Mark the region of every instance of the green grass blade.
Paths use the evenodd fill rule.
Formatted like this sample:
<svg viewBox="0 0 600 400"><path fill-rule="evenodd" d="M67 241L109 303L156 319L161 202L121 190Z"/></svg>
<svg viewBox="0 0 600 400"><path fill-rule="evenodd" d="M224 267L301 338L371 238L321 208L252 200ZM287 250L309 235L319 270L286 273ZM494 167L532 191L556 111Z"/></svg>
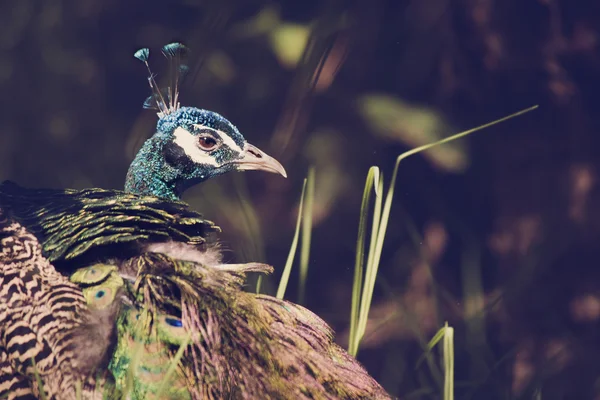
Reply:
<svg viewBox="0 0 600 400"><path fill-rule="evenodd" d="M82 381L79 379L78 379L75 384L76 390L76 398L77 400L81 400L83 399L82 390Z"/></svg>
<svg viewBox="0 0 600 400"><path fill-rule="evenodd" d="M146 321L148 317L147 315L148 311L145 308L140 311L140 319L132 323L132 327L129 328L131 333L135 340L135 344L130 353L129 354L130 359L126 374L125 383L122 393L122 399L125 400L129 399L134 390L136 375L139 367L140 359L142 358L144 350L144 343L139 337L139 333L142 329L143 321Z"/></svg>
<svg viewBox="0 0 600 400"><path fill-rule="evenodd" d="M489 364L494 358L492 350L487 342L486 325L486 303L490 304L486 300L483 283L482 249L477 240L469 235L465 237L466 241L461 258L461 271L463 306L463 318L465 325L465 341L472 367L469 379L476 381L482 381L489 373Z"/></svg>
<svg viewBox="0 0 600 400"><path fill-rule="evenodd" d="M447 326L445 326L439 330L429 342L427 345L428 350L431 351L435 346L441 340L445 337Z"/></svg>
<svg viewBox="0 0 600 400"><path fill-rule="evenodd" d="M356 356L358 347L357 332L359 315L359 311L364 267L364 253L368 213L371 195L371 192L374 188L376 191L378 185L373 183L379 181L379 167L370 167L364 188L359 220L358 237L357 242L355 264L352 294L351 316L350 321L349 346L348 350L351 355Z"/></svg>
<svg viewBox="0 0 600 400"><path fill-rule="evenodd" d="M454 350L453 339L454 329L446 322L443 327L439 329L432 339L428 342L426 351L417 362L416 368L418 368L422 361L428 357L435 346L442 342L442 356L444 375L443 398L445 400L453 400L454 386Z"/></svg>
<svg viewBox="0 0 600 400"><path fill-rule="evenodd" d="M375 174L373 177L373 182L374 190L376 195L373 213L371 234L368 257L364 275L364 283L361 289L360 305L358 314L358 318L354 346L353 350L356 355L358 348L366 329L368 310L370 305L368 292L373 290L376 275L377 271L373 269L374 245L378 234L381 211L382 199L381 194L383 186L383 177L379 170L375 170Z"/></svg>
<svg viewBox="0 0 600 400"><path fill-rule="evenodd" d="M255 292L256 294L260 294L261 287L262 283L263 277L262 275L259 275L256 281L256 288Z"/></svg>
<svg viewBox="0 0 600 400"><path fill-rule="evenodd" d="M260 219L252 202L245 180L241 174L237 174L233 176L233 181L238 198L241 210L240 214L241 218L237 218L235 222L246 237L244 251L249 259L257 261L265 259L264 251L265 247L262 239L263 237Z"/></svg>
<svg viewBox="0 0 600 400"><path fill-rule="evenodd" d="M292 242L290 250L279 285L276 296L279 299L283 299L286 290L290 275L298 243L299 236L301 223L304 198L307 183L307 179L304 179L303 187L299 205L298 215L294 237Z"/></svg>
<svg viewBox="0 0 600 400"><path fill-rule="evenodd" d="M307 276L309 263L312 228L315 182L315 167L310 167L307 178L305 204L303 209L300 257L300 271L298 301L301 304L305 303L304 302Z"/></svg>
<svg viewBox="0 0 600 400"><path fill-rule="evenodd" d="M415 366L415 369L419 367L424 360L429 356L430 356L431 352L436 345L443 339L446 332L446 327L441 327L437 332L431 340L427 343L425 351L419 358Z"/></svg>
<svg viewBox="0 0 600 400"><path fill-rule="evenodd" d="M41 400L45 400L47 399L46 392L45 393L43 382L40 375L35 362L35 360L33 357L31 358L34 372L34 376L36 380L39 390L40 398Z"/></svg>
<svg viewBox="0 0 600 400"><path fill-rule="evenodd" d="M185 340L181 344L178 350L173 358L170 362L169 366L160 386L157 391L157 398L162 398L161 395L167 390L169 382L182 357L184 353L191 341L191 334L188 334Z"/></svg>
<svg viewBox="0 0 600 400"><path fill-rule="evenodd" d="M458 133L435 142L420 146L403 153L397 158L395 171L397 171L397 166L401 160L413 155L432 148L467 136L471 134L514 118L534 110L538 108L538 104L534 106L524 109L509 115L471 129Z"/></svg>
<svg viewBox="0 0 600 400"><path fill-rule="evenodd" d="M362 293L359 319L359 323L357 340L360 342L365 334L370 306L379 264L376 260L376 247L377 241L381 227L380 222L383 197L377 194L373 214L373 219L371 237L365 275L365 280ZM383 189L383 175L379 174L379 181L375 182L375 189L376 193L382 193ZM357 352L358 350L358 342L357 344Z"/></svg>
<svg viewBox="0 0 600 400"><path fill-rule="evenodd" d="M444 400L454 400L454 347L453 340L454 330L446 321L445 325L443 341L443 349L444 371L445 376L444 381Z"/></svg>

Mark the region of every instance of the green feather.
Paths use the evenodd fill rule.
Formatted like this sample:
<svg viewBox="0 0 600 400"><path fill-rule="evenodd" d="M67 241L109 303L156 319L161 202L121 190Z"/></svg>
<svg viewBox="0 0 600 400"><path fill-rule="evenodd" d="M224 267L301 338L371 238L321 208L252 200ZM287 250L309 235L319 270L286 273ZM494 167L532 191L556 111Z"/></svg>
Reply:
<svg viewBox="0 0 600 400"><path fill-rule="evenodd" d="M61 263L74 259L76 264L82 264L80 258L87 253L97 250L101 255L109 257L139 248L140 244L170 240L196 245L203 245L219 228L188 207L186 203L174 201L168 201L152 196L141 196L113 190L89 189L81 191L71 190L39 190L25 189L9 182L0 183L0 206L39 238L42 243L45 255L51 262L57 261Z"/></svg>

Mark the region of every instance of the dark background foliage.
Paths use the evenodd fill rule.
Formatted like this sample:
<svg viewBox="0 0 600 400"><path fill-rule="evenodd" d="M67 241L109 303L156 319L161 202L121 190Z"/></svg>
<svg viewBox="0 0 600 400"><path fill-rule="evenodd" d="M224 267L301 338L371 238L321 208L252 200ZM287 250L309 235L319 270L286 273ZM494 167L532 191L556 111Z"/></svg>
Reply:
<svg viewBox="0 0 600 400"><path fill-rule="evenodd" d="M137 48L150 46L152 66L161 78L165 71L159 46L178 39L191 48L192 73L183 89L183 103L218 111L233 121L250 141L281 160L289 172L289 179L258 173L222 177L191 190L185 199L224 228L223 241L231 260L264 260L276 266L268 291L273 289L289 251L302 181L310 165L316 166L316 201L306 305L336 327L340 344L346 341L359 206L366 173L371 164L380 166L388 180L396 156L407 149L492 120L537 103L539 110L487 130L441 150L402 163L369 326L359 358L390 392L408 398L439 398L439 370L419 362L425 342L447 321L456 328L456 398L492 399L499 398L589 399L599 396L600 271L597 267L600 220L597 178L600 76L599 31L600 3L592 0L475 0L233 1L3 0L0 4L0 177L29 187L121 188L129 162L142 141L152 133L157 116L140 108L148 92L144 67L131 56ZM297 299L295 273L287 298Z"/></svg>

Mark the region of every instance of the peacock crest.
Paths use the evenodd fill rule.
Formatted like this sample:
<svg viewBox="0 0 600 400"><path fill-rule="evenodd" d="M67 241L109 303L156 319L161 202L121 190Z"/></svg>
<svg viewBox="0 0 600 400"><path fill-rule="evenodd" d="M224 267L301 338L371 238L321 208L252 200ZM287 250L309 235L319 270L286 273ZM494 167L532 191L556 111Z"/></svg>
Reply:
<svg viewBox="0 0 600 400"><path fill-rule="evenodd" d="M160 88L156 81L156 76L152 71L149 64L149 60L150 52L149 48L142 48L135 52L134 56L146 65L148 72L148 82L153 94L148 97L144 103L144 108L157 110L157 115L162 118L176 111L180 108L179 95L179 85L190 68L184 63L187 53L187 47L180 43L175 42L166 45L162 47L162 54L169 60L169 80L166 88Z"/></svg>

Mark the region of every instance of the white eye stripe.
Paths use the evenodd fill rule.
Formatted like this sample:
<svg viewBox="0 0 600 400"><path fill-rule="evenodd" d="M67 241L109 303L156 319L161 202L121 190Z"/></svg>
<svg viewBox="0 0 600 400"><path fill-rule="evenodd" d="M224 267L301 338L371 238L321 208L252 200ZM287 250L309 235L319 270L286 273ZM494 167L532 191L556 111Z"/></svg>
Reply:
<svg viewBox="0 0 600 400"><path fill-rule="evenodd" d="M216 160L207 153L198 148L197 139L192 133L181 127L177 127L174 132L174 143L181 147L189 158L196 163L218 167L219 165Z"/></svg>
<svg viewBox="0 0 600 400"><path fill-rule="evenodd" d="M220 139L223 143L224 144L231 149L236 152L241 153L243 150L232 138L222 131L207 127L203 125L197 124L194 125L194 127L198 129L206 129L206 128L210 129L215 132L216 132Z"/></svg>

